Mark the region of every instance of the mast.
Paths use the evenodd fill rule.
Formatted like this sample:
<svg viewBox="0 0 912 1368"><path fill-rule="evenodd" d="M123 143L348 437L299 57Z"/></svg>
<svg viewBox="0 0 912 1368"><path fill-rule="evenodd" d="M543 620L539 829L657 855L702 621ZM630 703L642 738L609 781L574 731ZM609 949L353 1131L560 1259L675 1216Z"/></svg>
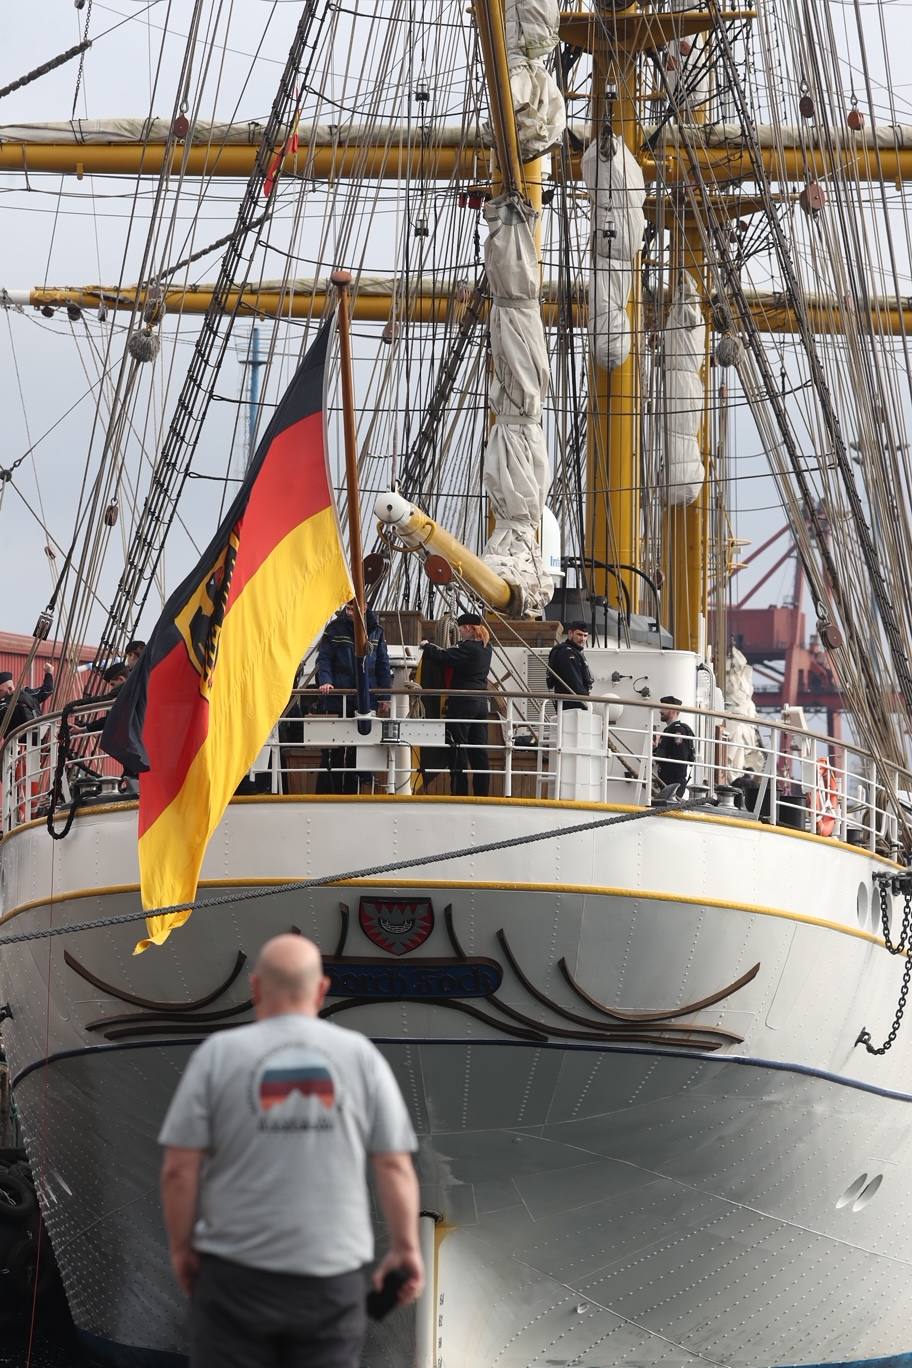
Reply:
<svg viewBox="0 0 912 1368"><path fill-rule="evenodd" d="M640 565L640 421L639 363L642 334L638 252L633 265L633 287L626 307L631 343L628 357L609 371L591 356L587 432L587 554L596 562ZM640 128L636 52L620 47L609 49L609 28L619 20L635 17L638 12L633 5L617 15L604 14L603 24L590 31L597 34L592 53L592 107L591 138L597 142L608 130L631 150L638 145ZM614 601L618 609L626 606L613 573L593 567L590 582L593 591ZM621 577L632 608L636 609L639 577L622 570Z"/></svg>
<svg viewBox="0 0 912 1368"><path fill-rule="evenodd" d="M363 676L363 664L367 649L366 606L361 529L360 497L357 464L356 435L350 329L349 296L351 279L350 272L336 269L330 277L336 293L338 306L337 325L339 340L348 522L352 578L356 608L354 619L355 652L358 663L359 685Z"/></svg>
<svg viewBox="0 0 912 1368"><path fill-rule="evenodd" d="M671 612L670 616L676 647L701 653L705 648L705 630L708 590L707 504L711 434L710 411L710 381L711 332L708 325L705 330L703 369L703 408L699 439L703 479L696 499L682 506L668 508L664 518L666 558L670 568ZM689 273L698 282L701 300L706 300L705 257L701 236L685 208L686 222L680 237L680 273Z"/></svg>
<svg viewBox="0 0 912 1368"><path fill-rule="evenodd" d="M541 560L540 531L550 475L542 418L543 403L549 387L549 359L541 314L540 214L541 168L524 171L524 161L530 163L561 138L565 124L564 101L540 57L558 42L557 5L539 7L534 14L535 39L531 41L525 29L530 19L525 0L476 0L474 13L485 74L497 166L493 195L483 210L489 231L484 246L485 270L491 297L490 325L491 379L489 390L490 423L484 465L484 484L492 517L482 558L494 573L518 585L520 610L529 617L543 613L553 593L553 583ZM535 88L522 83L531 71L538 79ZM534 202L528 186L537 180Z"/></svg>

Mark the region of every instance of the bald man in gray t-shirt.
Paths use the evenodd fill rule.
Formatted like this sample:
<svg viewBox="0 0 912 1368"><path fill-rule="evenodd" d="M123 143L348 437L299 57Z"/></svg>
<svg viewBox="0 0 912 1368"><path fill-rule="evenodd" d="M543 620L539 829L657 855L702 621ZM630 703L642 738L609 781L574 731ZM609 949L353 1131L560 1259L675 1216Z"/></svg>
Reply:
<svg viewBox="0 0 912 1368"><path fill-rule="evenodd" d="M307 1363L312 1368L348 1368L358 1364L364 1332L365 1267L374 1257L365 1163L370 1158L392 1246L375 1274L375 1286L395 1267L407 1276L399 1300L412 1301L421 1291L423 1277L417 1232L418 1192L410 1154L417 1145L402 1097L387 1062L367 1038L316 1018L328 985L316 947L300 936L281 936L267 943L250 978L258 1022L213 1036L193 1054L158 1136L166 1150L162 1176L162 1199L176 1277L191 1296L192 1368L254 1368Z"/></svg>

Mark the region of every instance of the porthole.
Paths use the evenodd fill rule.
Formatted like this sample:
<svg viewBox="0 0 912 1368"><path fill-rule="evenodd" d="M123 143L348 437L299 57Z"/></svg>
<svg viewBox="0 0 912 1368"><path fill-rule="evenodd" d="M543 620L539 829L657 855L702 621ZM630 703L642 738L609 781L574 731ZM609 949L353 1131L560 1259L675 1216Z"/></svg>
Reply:
<svg viewBox="0 0 912 1368"><path fill-rule="evenodd" d="M837 1210L853 1202L858 1198L868 1181L868 1173L863 1173L851 1183L836 1203Z"/></svg>
<svg viewBox="0 0 912 1368"><path fill-rule="evenodd" d="M857 1212L863 1210L877 1193L883 1181L883 1174L878 1174L870 1180L855 1200L852 1207L852 1212Z"/></svg>
<svg viewBox="0 0 912 1368"><path fill-rule="evenodd" d="M858 925L867 928L869 900L868 889L866 884L863 882L858 885L856 904Z"/></svg>

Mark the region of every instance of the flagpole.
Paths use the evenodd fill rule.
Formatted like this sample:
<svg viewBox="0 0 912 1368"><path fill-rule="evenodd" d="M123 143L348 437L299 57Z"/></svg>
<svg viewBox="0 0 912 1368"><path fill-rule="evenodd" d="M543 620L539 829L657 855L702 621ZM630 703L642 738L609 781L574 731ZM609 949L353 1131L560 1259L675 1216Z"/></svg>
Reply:
<svg viewBox="0 0 912 1368"><path fill-rule="evenodd" d="M352 366L349 293L351 276L346 270L334 270L330 280L336 290L338 306L337 321L339 340L343 422L351 569L356 607L354 622L355 654L362 661L367 652L366 607L361 530L360 498L357 465L355 416Z"/></svg>

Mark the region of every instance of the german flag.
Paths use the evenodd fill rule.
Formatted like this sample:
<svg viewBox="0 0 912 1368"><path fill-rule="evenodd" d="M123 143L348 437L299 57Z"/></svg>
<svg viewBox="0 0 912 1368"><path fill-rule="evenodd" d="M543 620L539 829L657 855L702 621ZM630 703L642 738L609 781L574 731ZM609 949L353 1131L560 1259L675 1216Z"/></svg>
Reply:
<svg viewBox="0 0 912 1368"><path fill-rule="evenodd" d="M113 705L101 739L102 747L130 772L139 774L139 858L142 904L147 911L192 902L207 844L240 780L249 769L287 703L299 663L329 617L352 596L324 449L322 400L324 369L331 323L327 321L301 365L268 426L236 499L197 566L170 598L142 656ZM147 917L148 938L137 943L135 954L164 940L190 917L190 908L168 915Z"/></svg>

